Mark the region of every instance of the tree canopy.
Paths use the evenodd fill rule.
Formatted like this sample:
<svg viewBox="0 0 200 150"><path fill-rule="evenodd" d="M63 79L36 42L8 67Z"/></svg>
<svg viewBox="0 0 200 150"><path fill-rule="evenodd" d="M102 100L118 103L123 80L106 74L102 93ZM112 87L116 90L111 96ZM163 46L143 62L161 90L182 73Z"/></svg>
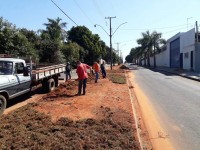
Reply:
<svg viewBox="0 0 200 150"><path fill-rule="evenodd" d="M92 63L101 57L100 55L106 50L104 50L105 48L102 44L100 40L100 37L96 34L92 34L92 33L87 27L83 26L78 26L76 27L71 27L73 28L69 31L68 32L68 40L72 42L75 42L81 46L84 50L85 51L79 51L81 52L80 56L84 56L85 57L80 57L81 60L89 64L94 64Z"/></svg>
<svg viewBox="0 0 200 150"><path fill-rule="evenodd" d="M40 62L47 63L56 63L73 62L77 60L80 60L90 65L92 65L94 61L96 61L99 59L103 59L110 62L110 51L109 47L105 43L105 42L101 40L98 34L93 34L87 27L83 26L79 26L73 27L67 31L65 29L67 23L63 22L60 18L53 19L47 18L47 23L44 24L46 28L43 30L39 29L37 32L28 30L25 28L21 28L23 29L18 28L14 25L1 17L0 20L0 54L14 54L15 56L26 57L31 57L36 59ZM120 60L117 54L113 50L113 61L116 62Z"/></svg>
<svg viewBox="0 0 200 150"><path fill-rule="evenodd" d="M131 49L130 53L129 54L126 58L127 63L128 62L132 61L131 62L135 59L141 60L142 59L147 59L148 66L150 66L150 56L154 56L154 67L156 67L156 54L160 52L161 48L162 45L166 44L166 40L162 39L161 36L163 34L156 32L158 31L153 31L151 34L150 31L146 31L141 33L142 37L137 40L137 42L139 46ZM145 64L146 66L146 62L145 60Z"/></svg>

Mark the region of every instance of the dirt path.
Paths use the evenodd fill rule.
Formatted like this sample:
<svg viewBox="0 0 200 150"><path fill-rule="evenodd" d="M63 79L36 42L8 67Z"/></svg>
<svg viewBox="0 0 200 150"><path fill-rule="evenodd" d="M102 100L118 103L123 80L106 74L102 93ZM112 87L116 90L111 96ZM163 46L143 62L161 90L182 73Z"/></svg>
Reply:
<svg viewBox="0 0 200 150"><path fill-rule="evenodd" d="M148 133L151 142L153 146L154 150L174 150L174 148L170 142L169 137L164 130L160 124L159 121L157 114L155 110L148 99L148 97L146 97L142 90L139 86L135 80L133 72L129 72L128 74L131 82L134 87L135 95L137 99L139 110L138 108L138 113L140 113L143 120L144 125L147 130L147 135Z"/></svg>

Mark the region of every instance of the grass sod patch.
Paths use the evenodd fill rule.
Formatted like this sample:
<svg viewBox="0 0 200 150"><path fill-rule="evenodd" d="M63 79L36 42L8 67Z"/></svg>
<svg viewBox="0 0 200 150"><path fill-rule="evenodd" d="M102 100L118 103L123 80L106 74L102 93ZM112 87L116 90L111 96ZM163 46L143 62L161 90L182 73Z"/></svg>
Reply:
<svg viewBox="0 0 200 150"><path fill-rule="evenodd" d="M110 73L109 75L108 73L108 77L113 83L122 84L126 84L126 78L124 74L115 74L117 73L114 74Z"/></svg>
<svg viewBox="0 0 200 150"><path fill-rule="evenodd" d="M8 115L0 117L1 122L0 127L0 147L2 150L13 149L60 149L73 150L94 149L92 150L101 149L114 149L139 150L138 144L133 136L132 124L128 122L127 123L121 122L123 123L113 122L112 117L113 112L109 111L105 118L101 120L89 119L74 121L70 119L66 118L61 118L55 123L51 122L50 117L36 111L32 107L38 104L29 104L23 107L12 113Z"/></svg>

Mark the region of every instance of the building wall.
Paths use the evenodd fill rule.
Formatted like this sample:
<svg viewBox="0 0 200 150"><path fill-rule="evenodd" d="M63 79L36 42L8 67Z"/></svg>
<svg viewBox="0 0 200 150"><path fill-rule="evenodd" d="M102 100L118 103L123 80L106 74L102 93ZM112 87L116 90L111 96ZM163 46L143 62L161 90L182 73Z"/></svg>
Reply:
<svg viewBox="0 0 200 150"><path fill-rule="evenodd" d="M182 34L181 33L180 40L180 53L183 53L183 69L190 70L190 69L194 69L194 63L195 59L194 59L195 43L195 30L194 28L190 30L189 31ZM191 51L193 51L193 62L191 62L191 53L192 55ZM191 63L193 63L193 68L190 67L192 67Z"/></svg>
<svg viewBox="0 0 200 150"><path fill-rule="evenodd" d="M154 57L150 57L150 66L154 66Z"/></svg>
<svg viewBox="0 0 200 150"><path fill-rule="evenodd" d="M145 62L144 58L141 62L142 64L143 67L144 65L144 60Z"/></svg>
<svg viewBox="0 0 200 150"><path fill-rule="evenodd" d="M156 54L156 66L165 67L169 67L169 49L167 49L158 54ZM154 56L150 57L150 62L151 66L154 66L154 57L152 57Z"/></svg>
<svg viewBox="0 0 200 150"><path fill-rule="evenodd" d="M167 49L158 54L156 54L156 65L159 66L169 67L173 67L172 63L174 63L174 61L177 58L179 62L178 61L175 65L179 67L180 69L181 65L181 58L182 60L182 68L188 70L192 69L197 72L200 72L200 44L199 42L198 47L196 43L195 45L195 27L187 32L183 33L178 33L169 39L167 41L166 48ZM154 60L152 56L150 59L150 63L152 67L154 64ZM193 62L191 61L192 59L191 54L193 54ZM144 66L144 62L143 60L143 64ZM174 60L171 59L173 59L174 56ZM179 44L178 46L176 45ZM175 50L176 52L173 51Z"/></svg>
<svg viewBox="0 0 200 150"><path fill-rule="evenodd" d="M168 49L156 55L156 65L159 66L169 67L169 50Z"/></svg>
<svg viewBox="0 0 200 150"><path fill-rule="evenodd" d="M194 63L195 61L194 66L194 71L199 72L200 72L200 43L196 44L195 45L195 53L194 51L195 57L194 55L195 60Z"/></svg>
<svg viewBox="0 0 200 150"><path fill-rule="evenodd" d="M176 67L180 68L181 66L180 57L182 52L182 65L183 69L187 69L187 70L191 69L191 51L193 51L193 68L195 71L195 65L198 63L195 63L195 59L197 59L197 57L195 57L195 52L197 53L200 59L200 51L195 51L195 33L195 29L194 28L184 33L178 33L169 39L167 41L166 47L167 46L166 50L156 55L156 65L159 66L172 67ZM199 71L200 69L200 64L199 66ZM152 63L151 65L153 65ZM178 39L180 40L177 40Z"/></svg>

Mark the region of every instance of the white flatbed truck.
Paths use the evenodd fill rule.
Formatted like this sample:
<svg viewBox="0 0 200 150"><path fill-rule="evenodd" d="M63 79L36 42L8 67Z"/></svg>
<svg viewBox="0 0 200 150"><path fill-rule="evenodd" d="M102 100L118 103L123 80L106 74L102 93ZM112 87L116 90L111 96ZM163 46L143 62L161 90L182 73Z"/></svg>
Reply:
<svg viewBox="0 0 200 150"><path fill-rule="evenodd" d="M0 114L2 114L6 108L7 102L9 100L25 93L27 93L31 91L32 87L39 85L37 84L42 84L42 88L47 92L54 90L54 88L58 86L59 84L58 80L59 80L60 73L64 73L65 71L65 64L53 65L45 67L43 67L32 70L32 66L28 67L25 61L26 60L14 58L0 58Z"/></svg>

